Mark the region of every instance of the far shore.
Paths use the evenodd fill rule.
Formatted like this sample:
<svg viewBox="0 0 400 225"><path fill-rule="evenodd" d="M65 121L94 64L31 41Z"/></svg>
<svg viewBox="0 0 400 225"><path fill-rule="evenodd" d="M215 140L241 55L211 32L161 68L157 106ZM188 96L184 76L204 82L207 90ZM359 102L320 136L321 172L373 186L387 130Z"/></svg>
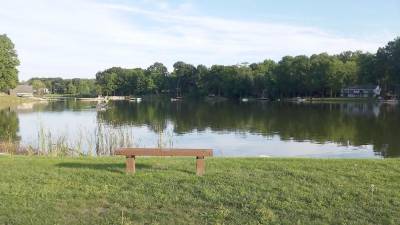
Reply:
<svg viewBox="0 0 400 225"><path fill-rule="evenodd" d="M0 109L4 108L11 107L23 104L29 103L42 102L46 102L47 100L43 98L39 97L20 97L12 96L2 93L0 93Z"/></svg>
<svg viewBox="0 0 400 225"><path fill-rule="evenodd" d="M220 96L207 96L200 98L188 96L189 97L184 96L182 99L183 101L187 99L201 99L210 102L217 102L233 100L238 100L244 102L297 102L318 103L353 102L361 102L365 103L372 102L381 102L386 103L397 104L399 100L386 100L374 98L356 98L334 97L301 97L281 98L273 99L267 98L245 97L236 99L232 99ZM4 93L0 93L0 108L8 107L18 105L24 103L28 103L44 101L65 101L70 100L91 102L108 101L114 101L129 100L131 96L108 96L88 97L84 97L69 95L65 95L51 94L42 96L28 97L20 97L10 96ZM141 95L144 99L164 98L168 98L172 96L166 95Z"/></svg>

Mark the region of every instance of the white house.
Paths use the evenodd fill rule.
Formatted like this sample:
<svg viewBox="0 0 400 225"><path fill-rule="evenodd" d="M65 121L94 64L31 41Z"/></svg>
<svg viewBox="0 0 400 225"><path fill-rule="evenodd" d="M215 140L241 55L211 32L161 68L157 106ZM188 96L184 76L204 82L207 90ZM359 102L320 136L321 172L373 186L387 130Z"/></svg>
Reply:
<svg viewBox="0 0 400 225"><path fill-rule="evenodd" d="M341 96L344 97L350 97L348 98L356 97L360 98L377 97L379 96L381 92L381 87L380 89L379 85L356 85L358 86L347 87L342 89L341 92Z"/></svg>

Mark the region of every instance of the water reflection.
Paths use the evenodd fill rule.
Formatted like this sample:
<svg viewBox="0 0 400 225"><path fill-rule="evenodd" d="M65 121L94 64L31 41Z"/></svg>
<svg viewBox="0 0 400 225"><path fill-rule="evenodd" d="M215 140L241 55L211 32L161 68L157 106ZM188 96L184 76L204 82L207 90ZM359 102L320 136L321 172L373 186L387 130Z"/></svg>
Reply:
<svg viewBox="0 0 400 225"><path fill-rule="evenodd" d="M169 121L173 124L173 131L177 134L182 134L209 129L214 132L238 132L262 135L271 138L277 135L283 140L293 140L299 142L309 141L317 143L328 143L333 142L345 146L359 146L372 145L375 152L380 155L387 157L400 156L400 141L398 137L400 130L400 113L397 106L374 103L329 103L316 104L274 103L259 103L219 102L215 103L186 101L172 104L167 101L151 101L138 104L134 103L117 102L107 111L98 113L99 120L116 126L126 124L137 126L147 125L155 131L159 125L165 128Z"/></svg>
<svg viewBox="0 0 400 225"><path fill-rule="evenodd" d="M18 133L19 127L19 121L17 115L17 113L8 109L2 109L4 110L0 110L0 142L11 142L18 141L19 139Z"/></svg>
<svg viewBox="0 0 400 225"><path fill-rule="evenodd" d="M174 102L160 99L138 103L130 102L112 102L106 111L96 111L96 103L69 101L35 105L31 107L15 108L0 111L0 140L20 140L24 143L35 145L39 128L43 125L55 134L60 133L73 141L84 134L95 134L101 124L116 130L129 128L135 138L136 144L144 146L154 146L157 142L157 137L160 132L171 135L176 147L211 147L217 150L219 155L248 156L260 155L287 156L317 156L328 157L332 155L340 157L345 153L356 157L373 156L396 157L400 156L400 141L398 137L400 130L400 110L398 106L373 103L312 103L302 104L279 102L249 102L245 103L228 101L220 102L188 101Z"/></svg>

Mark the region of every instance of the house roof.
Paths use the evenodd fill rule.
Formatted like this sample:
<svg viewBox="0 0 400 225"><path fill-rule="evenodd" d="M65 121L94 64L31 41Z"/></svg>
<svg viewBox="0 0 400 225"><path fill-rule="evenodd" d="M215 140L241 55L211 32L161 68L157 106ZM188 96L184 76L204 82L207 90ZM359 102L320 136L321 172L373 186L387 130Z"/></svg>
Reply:
<svg viewBox="0 0 400 225"><path fill-rule="evenodd" d="M371 90L375 89L378 85L354 85L356 86L352 86L344 88L345 89L371 89Z"/></svg>
<svg viewBox="0 0 400 225"><path fill-rule="evenodd" d="M33 93L33 87L30 85L18 85L17 87L11 90L12 92L19 93Z"/></svg>

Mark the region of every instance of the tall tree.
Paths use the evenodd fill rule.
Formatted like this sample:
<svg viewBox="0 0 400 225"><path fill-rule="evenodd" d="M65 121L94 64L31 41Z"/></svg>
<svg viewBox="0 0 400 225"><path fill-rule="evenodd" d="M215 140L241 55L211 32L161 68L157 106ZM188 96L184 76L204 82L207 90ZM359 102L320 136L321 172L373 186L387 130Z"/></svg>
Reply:
<svg viewBox="0 0 400 225"><path fill-rule="evenodd" d="M40 80L33 80L31 83L32 86L34 90L38 91L39 89L44 88L46 87L45 83Z"/></svg>
<svg viewBox="0 0 400 225"><path fill-rule="evenodd" d="M399 89L400 83L400 37L390 42L383 48L379 48L376 56L377 60L377 73L378 71L380 81L383 87L384 91L388 91L392 92Z"/></svg>
<svg viewBox="0 0 400 225"><path fill-rule="evenodd" d="M11 40L6 36L8 35L2 34L4 35L0 35L0 91L6 91L15 87L18 83L18 71L16 67L19 66L20 63L17 56L16 50L14 49L14 45Z"/></svg>
<svg viewBox="0 0 400 225"><path fill-rule="evenodd" d="M197 87L199 83L199 77L197 77L196 69L193 65L189 64L179 61L180 62L176 62L173 66L174 68L173 75L176 76L177 81L176 88L183 92L187 92L187 93L195 91L197 91Z"/></svg>
<svg viewBox="0 0 400 225"><path fill-rule="evenodd" d="M162 92L163 90L167 88L167 83L168 69L161 63L157 62L147 68L146 71L146 75L153 80L154 87L157 94Z"/></svg>

